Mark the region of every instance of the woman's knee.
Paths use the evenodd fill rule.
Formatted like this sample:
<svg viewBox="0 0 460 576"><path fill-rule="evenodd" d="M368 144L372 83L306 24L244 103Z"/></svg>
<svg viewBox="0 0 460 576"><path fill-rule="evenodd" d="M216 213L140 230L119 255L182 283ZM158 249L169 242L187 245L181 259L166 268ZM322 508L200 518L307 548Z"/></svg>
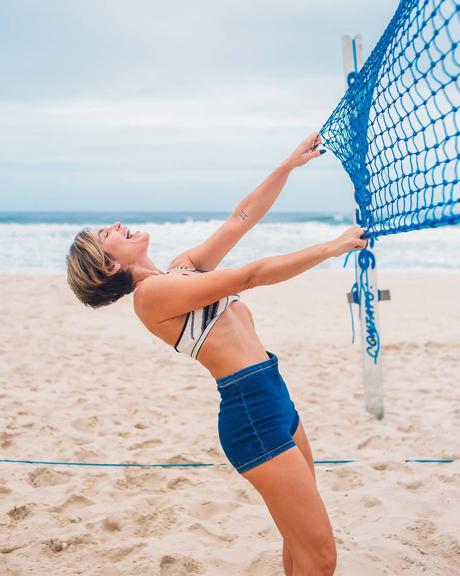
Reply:
<svg viewBox="0 0 460 576"><path fill-rule="evenodd" d="M333 574L336 558L334 537L331 525L323 502L316 487L312 473L299 448L295 446L266 462L243 474L254 486L262 496L293 557L299 566L309 566L310 572L303 570L308 574Z"/></svg>
<svg viewBox="0 0 460 576"><path fill-rule="evenodd" d="M333 536L330 536L325 543L324 546L321 557L321 568L323 571L325 576L332 576L335 571L337 563L337 553L335 540Z"/></svg>
<svg viewBox="0 0 460 576"><path fill-rule="evenodd" d="M321 541L317 543L313 552L310 546L292 551L293 567L293 576L311 575L318 576L332 576L335 571L337 563L337 553L335 541L332 534L324 537Z"/></svg>

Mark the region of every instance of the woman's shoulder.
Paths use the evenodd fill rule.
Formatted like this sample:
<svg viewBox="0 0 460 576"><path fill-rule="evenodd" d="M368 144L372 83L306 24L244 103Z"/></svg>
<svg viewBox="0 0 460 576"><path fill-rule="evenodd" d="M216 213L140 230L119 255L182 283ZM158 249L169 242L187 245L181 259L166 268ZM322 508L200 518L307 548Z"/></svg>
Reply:
<svg viewBox="0 0 460 576"><path fill-rule="evenodd" d="M156 303L156 297L159 287L161 290L161 281L158 285L158 280L166 275L162 274L158 274L144 279L136 288L133 294L132 305L135 313L140 320L152 331L154 326L158 324L157 316L158 310Z"/></svg>
<svg viewBox="0 0 460 576"><path fill-rule="evenodd" d="M175 267L171 268L169 266L167 271L147 277L138 284L133 294L132 302L135 313L141 320L145 324L152 325L161 323L157 315L161 313L161 308L157 302L174 297L171 293L171 287L170 283L167 279L172 277L185 276L196 274L190 270L186 270Z"/></svg>

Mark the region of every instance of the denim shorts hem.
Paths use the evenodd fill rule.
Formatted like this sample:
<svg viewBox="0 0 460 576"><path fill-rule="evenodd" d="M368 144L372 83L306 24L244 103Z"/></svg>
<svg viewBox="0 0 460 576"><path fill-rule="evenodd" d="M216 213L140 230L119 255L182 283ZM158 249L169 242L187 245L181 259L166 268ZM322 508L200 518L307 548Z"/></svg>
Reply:
<svg viewBox="0 0 460 576"><path fill-rule="evenodd" d="M293 430L292 435L293 435L297 432L300 422L300 417L297 410L296 409L294 403L293 406L295 412L294 419Z"/></svg>
<svg viewBox="0 0 460 576"><path fill-rule="evenodd" d="M296 442L292 439L275 448L262 454L256 458L240 466L236 467L237 472L242 473L247 471L257 466L262 463L271 459L292 447L296 446Z"/></svg>

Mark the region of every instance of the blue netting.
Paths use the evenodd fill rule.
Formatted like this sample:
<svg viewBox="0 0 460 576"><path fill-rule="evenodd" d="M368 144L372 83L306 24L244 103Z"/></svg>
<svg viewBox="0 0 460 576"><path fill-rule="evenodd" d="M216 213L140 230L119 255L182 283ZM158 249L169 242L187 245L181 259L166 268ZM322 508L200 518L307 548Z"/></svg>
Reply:
<svg viewBox="0 0 460 576"><path fill-rule="evenodd" d="M459 48L460 29L459 6L454 0L401 0L396 12L378 43L340 102L321 130L322 141L339 158L354 183L357 206L356 222L366 229L366 237L373 237L421 228L460 223L459 146L459 121L458 112L460 100L459 71L460 67Z"/></svg>

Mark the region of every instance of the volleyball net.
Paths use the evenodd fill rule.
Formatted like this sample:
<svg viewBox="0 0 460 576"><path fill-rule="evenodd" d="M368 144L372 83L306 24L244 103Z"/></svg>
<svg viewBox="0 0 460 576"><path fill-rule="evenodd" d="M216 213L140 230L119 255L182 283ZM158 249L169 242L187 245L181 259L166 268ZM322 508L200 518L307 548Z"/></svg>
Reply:
<svg viewBox="0 0 460 576"><path fill-rule="evenodd" d="M347 91L320 132L324 145L338 157L352 180L357 207L356 222L366 229L366 237L374 237L417 229L460 223L459 150L459 116L460 22L459 6L455 0L401 0L396 12L382 36L359 73L355 73Z"/></svg>

